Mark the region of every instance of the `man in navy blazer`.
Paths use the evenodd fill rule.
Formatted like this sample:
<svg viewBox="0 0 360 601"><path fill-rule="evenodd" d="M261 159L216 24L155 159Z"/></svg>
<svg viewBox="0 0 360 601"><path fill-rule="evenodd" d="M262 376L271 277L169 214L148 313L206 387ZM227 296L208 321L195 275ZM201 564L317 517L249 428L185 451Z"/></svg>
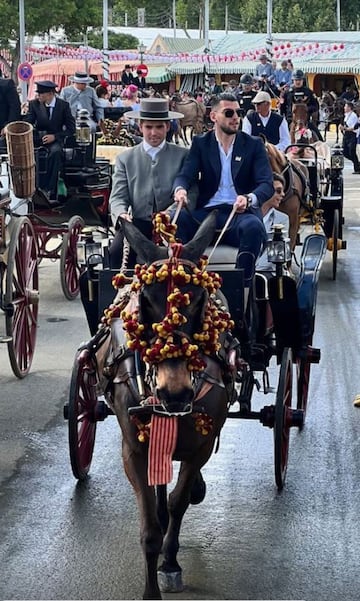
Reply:
<svg viewBox="0 0 360 601"><path fill-rule="evenodd" d="M7 79L0 76L0 152L6 153L6 149L5 128L8 123L20 120L21 118L21 108L19 96L14 81L11 79Z"/></svg>
<svg viewBox="0 0 360 601"><path fill-rule="evenodd" d="M63 153L62 151L65 138L75 135L75 121L72 115L69 103L57 97L55 93L56 87L56 83L49 81L36 82L38 98L29 102L29 112L24 116L24 120L34 125L35 130L34 135L36 147L42 146L47 149L47 173L39 175L39 186L46 194L49 201L57 201L57 192L58 176L62 167L63 159Z"/></svg>
<svg viewBox="0 0 360 601"><path fill-rule="evenodd" d="M187 158L173 185L175 202L187 202L187 192L194 181L198 182L199 192L196 209L190 215L184 208L179 215L177 235L185 243L192 238L200 224L211 210L218 209L217 228L222 229L233 208L237 211L222 239L222 243L238 248L237 267L244 268L245 286L250 285L254 272L256 259L260 254L266 235L260 206L273 195L273 175L266 151L262 140L239 131L241 113L238 101L233 94L223 93L213 100L210 117L214 124L214 130L200 136L195 136Z"/></svg>

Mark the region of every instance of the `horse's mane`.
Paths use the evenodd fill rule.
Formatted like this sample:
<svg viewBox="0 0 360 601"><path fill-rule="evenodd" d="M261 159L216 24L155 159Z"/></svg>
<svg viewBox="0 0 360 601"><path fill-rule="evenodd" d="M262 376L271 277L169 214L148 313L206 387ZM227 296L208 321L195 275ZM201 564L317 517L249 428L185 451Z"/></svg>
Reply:
<svg viewBox="0 0 360 601"><path fill-rule="evenodd" d="M283 168L286 163L286 158L285 154L280 151L277 147L269 142L266 142L266 147L271 165L273 170L278 172L281 171L280 167Z"/></svg>

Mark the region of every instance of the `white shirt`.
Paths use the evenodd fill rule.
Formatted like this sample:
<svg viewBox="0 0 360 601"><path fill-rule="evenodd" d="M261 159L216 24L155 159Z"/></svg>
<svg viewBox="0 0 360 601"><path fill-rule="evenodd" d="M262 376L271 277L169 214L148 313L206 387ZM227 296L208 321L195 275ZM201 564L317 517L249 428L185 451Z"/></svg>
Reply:
<svg viewBox="0 0 360 601"><path fill-rule="evenodd" d="M233 182L231 170L231 162L235 138L235 136L227 154L225 152L221 144L216 137L219 149L221 165L221 176L219 186L217 191L213 197L209 199L204 208L214 207L223 204L233 205L238 195ZM258 207L258 201L256 196L253 192L249 194L252 201L252 207Z"/></svg>
<svg viewBox="0 0 360 601"><path fill-rule="evenodd" d="M278 144L275 145L279 150L284 151L291 143L288 125L285 116L280 125L279 130L279 134L280 138ZM242 127L242 131L243 131L251 136L252 127L250 122L246 116L245 116L243 120ZM266 117L264 117L258 113L258 115L264 127L266 127L271 115L270 111Z"/></svg>
<svg viewBox="0 0 360 601"><path fill-rule="evenodd" d="M162 140L164 141L157 147L154 147L149 144L144 140L142 143L143 145L144 151L151 157L152 161L154 161L156 156L164 147L166 143L166 140Z"/></svg>
<svg viewBox="0 0 360 601"><path fill-rule="evenodd" d="M359 121L358 117L355 112L351 111L351 112L346 113L344 119L345 126L353 129L357 129L359 125Z"/></svg>

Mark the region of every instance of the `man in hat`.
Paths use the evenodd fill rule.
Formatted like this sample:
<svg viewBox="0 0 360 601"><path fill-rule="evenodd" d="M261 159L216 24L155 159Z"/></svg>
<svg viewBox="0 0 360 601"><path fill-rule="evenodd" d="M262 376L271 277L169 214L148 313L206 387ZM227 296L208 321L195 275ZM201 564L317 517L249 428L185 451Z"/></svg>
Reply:
<svg viewBox="0 0 360 601"><path fill-rule="evenodd" d="M5 128L8 123L22 119L21 118L21 108L19 96L15 84L13 80L4 78L1 75L0 80L0 153L2 152L6 153L6 147Z"/></svg>
<svg viewBox="0 0 360 601"><path fill-rule="evenodd" d="M141 144L117 156L110 198L110 206L113 222L116 228L119 224L119 217L130 220L147 236L151 239L152 229L151 221L153 213L167 209L172 200L172 184L176 175L180 170L188 153L187 149L166 141L166 135L170 127L170 120L184 117L181 113L170 111L167 99L156 98L148 99L143 98L140 102L140 110L126 113L127 117L139 120L139 126L143 139ZM128 214L130 208L132 215Z"/></svg>
<svg viewBox="0 0 360 601"><path fill-rule="evenodd" d="M262 81L264 75L268 78L271 83L274 77L274 72L273 68L271 64L268 60L266 54L261 54L259 58L260 62L256 67L255 73L255 77L258 81Z"/></svg>
<svg viewBox="0 0 360 601"><path fill-rule="evenodd" d="M284 94L284 101L280 106L280 113L285 116L290 124L292 117L292 113L293 105L297 103L304 103L307 107L309 121L307 125L311 130L315 132L318 137L318 139L322 141L322 137L317 127L316 120L319 109L319 103L313 91L309 87L305 85L305 76L303 70L298 69L293 72L292 78L293 83L289 90Z"/></svg>
<svg viewBox="0 0 360 601"><path fill-rule="evenodd" d="M259 91L252 101L255 106L256 111L250 111L243 120L242 127L242 131L250 135L257 136L263 135L270 143L275 145L279 150L284 151L291 143L288 124L284 116L279 115L278 113L271 110L271 98L268 92L263 91Z"/></svg>
<svg viewBox="0 0 360 601"><path fill-rule="evenodd" d="M59 172L61 171L63 160L63 148L65 138L75 135L75 121L70 109L68 102L57 97L55 93L57 85L51 81L38 81L36 85L37 98L29 102L29 109L27 114L23 118L26 122L31 123L34 127L35 146L42 147L47 150L47 170L45 174L38 173L39 179L39 186L46 194L47 199L51 202L57 202L57 189Z"/></svg>
<svg viewBox="0 0 360 601"><path fill-rule="evenodd" d="M138 145L128 149L117 156L111 194L109 200L112 220L116 230L115 237L109 250L111 268L119 268L122 260L124 235L121 226L121 219L132 221L147 238L152 239L152 218L153 214L167 209L172 203L172 185L176 175L181 169L189 150L166 141L166 135L170 126L170 120L182 118L183 114L169 111L169 104L167 99L155 98L142 98L140 102L140 109L126 114L132 118L138 119L140 130L143 136L143 141ZM91 333L96 332L98 321L98 314L97 303L88 301L87 271L80 278L81 297L87 317ZM189 192L190 203L195 202L196 192L196 185ZM135 255L133 251L129 255L128 266L133 266L135 262Z"/></svg>
<svg viewBox="0 0 360 601"><path fill-rule="evenodd" d="M138 87L138 89L142 91L145 90L147 84L146 83L146 79L143 75L143 71L141 69L137 69L136 73L137 73L136 77L133 77L133 81L132 83Z"/></svg>
<svg viewBox="0 0 360 601"><path fill-rule="evenodd" d="M92 133L96 132L97 125L99 125L104 118L104 109L98 99L95 90L88 85L94 81L86 72L77 72L69 78L72 83L72 85L64 87L61 92L60 97L65 100L70 104L71 112L76 120L77 111L81 109L85 109L89 112L91 129Z"/></svg>
<svg viewBox="0 0 360 601"><path fill-rule="evenodd" d="M131 66L130 64L126 64L121 76L121 83L125 86L127 86L133 83L134 78L131 70Z"/></svg>

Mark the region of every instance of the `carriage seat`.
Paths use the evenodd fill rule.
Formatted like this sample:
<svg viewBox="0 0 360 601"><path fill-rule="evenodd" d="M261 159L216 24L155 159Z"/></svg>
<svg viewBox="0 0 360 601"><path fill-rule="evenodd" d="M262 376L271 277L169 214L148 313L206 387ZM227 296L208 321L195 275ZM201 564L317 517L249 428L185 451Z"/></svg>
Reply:
<svg viewBox="0 0 360 601"><path fill-rule="evenodd" d="M217 272L221 276L222 280L221 290L227 300L230 313L236 324L242 321L244 316L244 277L243 270L235 267L238 252L237 248L224 245L219 245L215 250L213 255L210 257L210 261L208 266L210 270ZM212 250L212 246L206 248L204 254L209 257Z"/></svg>

